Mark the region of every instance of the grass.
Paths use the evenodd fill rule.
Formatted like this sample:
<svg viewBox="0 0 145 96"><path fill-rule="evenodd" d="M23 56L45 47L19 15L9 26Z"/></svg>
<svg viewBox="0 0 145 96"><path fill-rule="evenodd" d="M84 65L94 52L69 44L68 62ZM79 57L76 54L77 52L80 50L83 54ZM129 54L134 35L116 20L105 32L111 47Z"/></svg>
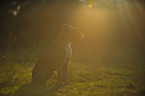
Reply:
<svg viewBox="0 0 145 96"><path fill-rule="evenodd" d="M57 76L55 75L47 82L47 86L33 86L30 84L31 80L31 72L35 63L35 60L28 60L25 62L14 63L10 64L9 60L5 60L1 58L0 69L0 96L145 96L145 72L144 68L145 68L144 62L138 62L130 63L126 62L120 63L121 62L113 63L103 63L90 60L90 62L78 61L72 59L69 64L69 68L68 77L69 84L62 87L61 88L57 86Z"/></svg>

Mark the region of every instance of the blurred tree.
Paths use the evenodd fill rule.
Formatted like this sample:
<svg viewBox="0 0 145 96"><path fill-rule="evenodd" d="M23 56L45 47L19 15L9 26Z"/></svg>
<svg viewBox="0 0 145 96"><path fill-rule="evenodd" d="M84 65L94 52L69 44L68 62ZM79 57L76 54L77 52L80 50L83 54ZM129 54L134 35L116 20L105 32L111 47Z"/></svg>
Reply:
<svg viewBox="0 0 145 96"><path fill-rule="evenodd" d="M21 49L21 48L25 49L25 47L27 47L26 49L32 50L33 46L38 46L43 47L48 44L56 38L52 36L57 36L58 32L56 30L60 29L61 26L60 25L66 21L65 16L65 14L67 18L67 14L71 11L68 11L69 9L66 10L62 4L68 1L69 2L74 0L6 0L4 1L0 1L0 23L1 21L0 28L0 54L1 54L10 46L9 43L15 41L13 48L15 50ZM63 3L56 5L52 4L53 3L58 1L59 2L63 2ZM53 5L48 9L49 7L46 9L42 9L45 7L50 5L51 4ZM44 10L46 10L45 12L49 12L42 15ZM42 26L42 23L45 23L45 25L43 24ZM47 17L44 15L48 15ZM40 31L44 30L43 31L43 32ZM52 35L48 35L49 34L50 34ZM53 12L52 10L53 8Z"/></svg>

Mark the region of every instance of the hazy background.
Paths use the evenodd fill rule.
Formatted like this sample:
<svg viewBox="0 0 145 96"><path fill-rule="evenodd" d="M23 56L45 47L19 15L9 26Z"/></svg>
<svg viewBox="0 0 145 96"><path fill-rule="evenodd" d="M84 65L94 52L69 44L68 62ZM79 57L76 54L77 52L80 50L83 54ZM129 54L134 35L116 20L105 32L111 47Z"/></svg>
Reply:
<svg viewBox="0 0 145 96"><path fill-rule="evenodd" d="M123 62L127 62L131 63L140 61L144 62L145 54L145 5L144 0L8 0L6 1L0 1L0 56L4 56L7 54L12 53L18 60L20 57L28 59L32 56L38 58L40 57L56 38L59 34L61 30L61 26L65 23L68 23L73 26L77 28L86 36L81 40L72 44L73 52L72 60L90 62L94 60L101 62L119 62L119 63Z"/></svg>
<svg viewBox="0 0 145 96"><path fill-rule="evenodd" d="M0 96L13 96L15 93L15 96L107 96L145 96L145 37L145 4L144 0L4 0L0 2ZM62 30L61 26L66 23L77 28L86 36L84 38L72 44L72 57L69 63L68 70L68 80L69 84L64 86L60 88L57 83L57 76L55 73L47 82L47 86L31 86L32 75L32 71L38 59L49 47L57 37Z"/></svg>

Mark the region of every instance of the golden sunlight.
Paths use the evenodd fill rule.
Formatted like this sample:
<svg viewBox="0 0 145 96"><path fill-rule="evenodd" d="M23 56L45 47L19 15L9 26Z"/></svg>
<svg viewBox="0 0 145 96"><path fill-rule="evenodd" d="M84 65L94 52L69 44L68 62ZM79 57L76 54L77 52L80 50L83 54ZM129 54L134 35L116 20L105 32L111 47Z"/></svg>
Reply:
<svg viewBox="0 0 145 96"><path fill-rule="evenodd" d="M145 0L7 0L12 2L6 2L6 0L1 0L0 5L0 21L2 22L0 28L0 96L72 96L136 96L145 96L145 49Z"/></svg>
<svg viewBox="0 0 145 96"><path fill-rule="evenodd" d="M89 4L88 7L91 8L94 6L91 4Z"/></svg>

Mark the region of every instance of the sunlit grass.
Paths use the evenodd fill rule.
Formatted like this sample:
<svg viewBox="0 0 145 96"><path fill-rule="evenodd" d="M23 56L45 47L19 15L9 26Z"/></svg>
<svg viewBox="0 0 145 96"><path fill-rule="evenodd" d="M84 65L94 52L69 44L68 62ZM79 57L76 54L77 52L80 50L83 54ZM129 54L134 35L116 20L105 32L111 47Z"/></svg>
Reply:
<svg viewBox="0 0 145 96"><path fill-rule="evenodd" d="M57 79L55 74L47 83L47 86L43 87L44 86L36 86L34 87L28 84L31 82L31 71L35 62L29 62L26 64L18 64L21 66L17 70L11 81L12 82L5 83L7 75L2 73L1 71L0 77L1 75L0 81L1 85L0 94L5 95L7 95L14 94L18 89L17 94L26 95L31 94L31 96L38 96L42 94L46 96L50 94L57 96L72 96L76 95L81 96L94 96L99 95L103 96L107 94L107 96L112 96L112 95L116 96L120 95L121 96L127 95L128 96L142 96L144 88L144 77L143 79L144 74L144 70L141 69L142 65L141 62L135 65L139 67L133 67L132 68L130 64L121 64L112 65L111 63L109 67L106 62L106 64L96 65L96 68L92 69L94 65L97 62L93 62L86 65L86 63L82 61L82 62L77 63L76 61L70 61L69 68L68 78L69 84L64 86L60 89L57 85ZM5 69L3 68L7 69L6 67L1 66L2 71ZM120 67L123 65L125 67ZM117 67L120 66L119 68Z"/></svg>

